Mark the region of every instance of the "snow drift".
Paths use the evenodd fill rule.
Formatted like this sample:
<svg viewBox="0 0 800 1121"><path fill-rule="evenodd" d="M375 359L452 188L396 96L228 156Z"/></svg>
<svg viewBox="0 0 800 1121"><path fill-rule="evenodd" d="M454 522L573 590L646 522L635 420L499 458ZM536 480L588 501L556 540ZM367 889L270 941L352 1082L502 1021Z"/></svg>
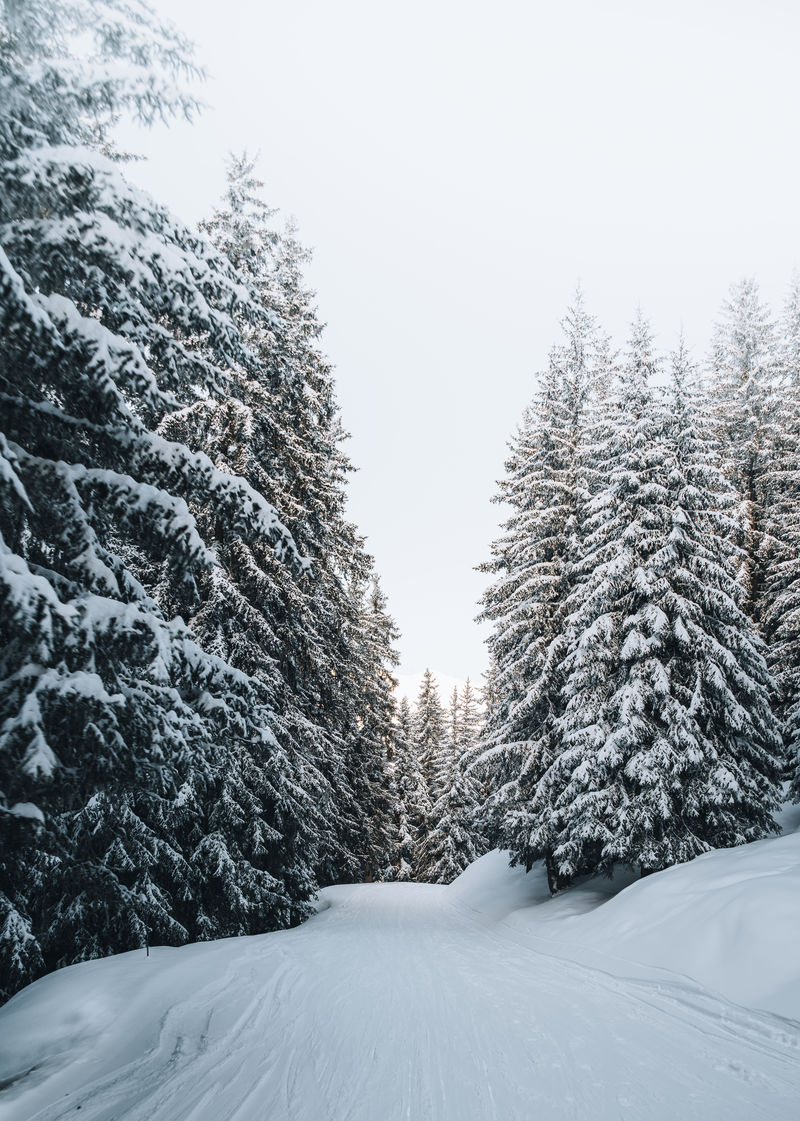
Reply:
<svg viewBox="0 0 800 1121"><path fill-rule="evenodd" d="M490 920L503 920L519 935L533 939L545 949L606 968L619 969L635 963L682 974L734 1002L800 1020L800 955L797 948L800 910L800 807L791 807L781 817L785 835L730 849L717 850L640 880L624 868L611 880L594 877L551 899L543 867L537 865L529 872L508 866L508 854L494 851L469 867L449 889L456 901Z"/></svg>

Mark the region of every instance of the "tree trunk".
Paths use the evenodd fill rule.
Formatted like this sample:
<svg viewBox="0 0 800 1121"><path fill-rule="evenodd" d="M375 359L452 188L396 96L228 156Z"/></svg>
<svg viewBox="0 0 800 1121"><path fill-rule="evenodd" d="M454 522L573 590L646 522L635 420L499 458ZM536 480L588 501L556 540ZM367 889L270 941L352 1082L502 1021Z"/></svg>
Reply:
<svg viewBox="0 0 800 1121"><path fill-rule="evenodd" d="M552 855L549 851L545 855L545 863L547 875L548 887L551 895L556 894L559 889L558 875L555 866Z"/></svg>

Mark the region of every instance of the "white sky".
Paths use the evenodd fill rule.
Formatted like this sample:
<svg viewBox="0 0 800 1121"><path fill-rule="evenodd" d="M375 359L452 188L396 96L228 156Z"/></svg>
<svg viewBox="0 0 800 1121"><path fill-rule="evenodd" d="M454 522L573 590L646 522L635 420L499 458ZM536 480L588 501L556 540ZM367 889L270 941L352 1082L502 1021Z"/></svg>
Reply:
<svg viewBox="0 0 800 1121"><path fill-rule="evenodd" d="M711 323L731 281L756 274L766 298L780 303L798 254L800 146L798 142L800 7L795 0L652 2L407 0L392 5L375 0L157 1L158 10L189 34L210 77L201 93L211 108L196 125L128 139L151 158L129 172L190 222L208 213L224 188L224 160L228 151L258 150L269 203L297 216L301 237L316 253L307 277L317 292L353 459L360 469L352 483L351 515L366 535L399 627L404 675L430 667L478 683L487 662L480 629L472 622L485 577L474 572L496 534L498 508L489 503L514 429L579 278L590 308L621 343L638 301L653 320L660 345L671 347L682 324L700 356L707 346Z"/></svg>

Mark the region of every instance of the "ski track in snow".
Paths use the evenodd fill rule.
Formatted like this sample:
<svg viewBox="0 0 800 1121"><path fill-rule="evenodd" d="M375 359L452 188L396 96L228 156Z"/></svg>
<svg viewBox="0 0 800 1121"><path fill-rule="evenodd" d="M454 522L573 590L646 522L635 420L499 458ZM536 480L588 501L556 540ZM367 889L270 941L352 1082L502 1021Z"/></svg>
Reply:
<svg viewBox="0 0 800 1121"><path fill-rule="evenodd" d="M223 970L209 970L207 981L184 978L182 994L157 1021L142 1029L140 1004L123 1011L113 1030L85 1060L75 1061L26 1088L25 1081L0 1096L2 1121L318 1121L617 1121L626 1117L636 1121L771 1121L795 1115L800 1095L800 1024L731 1004L690 983L626 979L531 948L501 924L492 924L447 897L447 888L394 883L328 889L332 906L295 931L233 942ZM155 986L147 1005L157 1008L159 987Z"/></svg>

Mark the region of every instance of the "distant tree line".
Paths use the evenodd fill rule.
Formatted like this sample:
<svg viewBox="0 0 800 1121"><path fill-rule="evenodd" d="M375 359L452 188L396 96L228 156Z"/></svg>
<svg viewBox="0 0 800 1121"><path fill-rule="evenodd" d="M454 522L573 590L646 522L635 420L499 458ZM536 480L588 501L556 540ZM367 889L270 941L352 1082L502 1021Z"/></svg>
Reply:
<svg viewBox="0 0 800 1121"><path fill-rule="evenodd" d="M476 812L480 796L479 782L467 767L479 744L482 724L482 703L467 679L460 692L455 686L446 707L442 704L435 676L426 668L413 708L404 696L400 701L396 725L396 735L391 767L395 830L395 850L386 878L398 881L415 881L449 884L487 849L476 825Z"/></svg>

